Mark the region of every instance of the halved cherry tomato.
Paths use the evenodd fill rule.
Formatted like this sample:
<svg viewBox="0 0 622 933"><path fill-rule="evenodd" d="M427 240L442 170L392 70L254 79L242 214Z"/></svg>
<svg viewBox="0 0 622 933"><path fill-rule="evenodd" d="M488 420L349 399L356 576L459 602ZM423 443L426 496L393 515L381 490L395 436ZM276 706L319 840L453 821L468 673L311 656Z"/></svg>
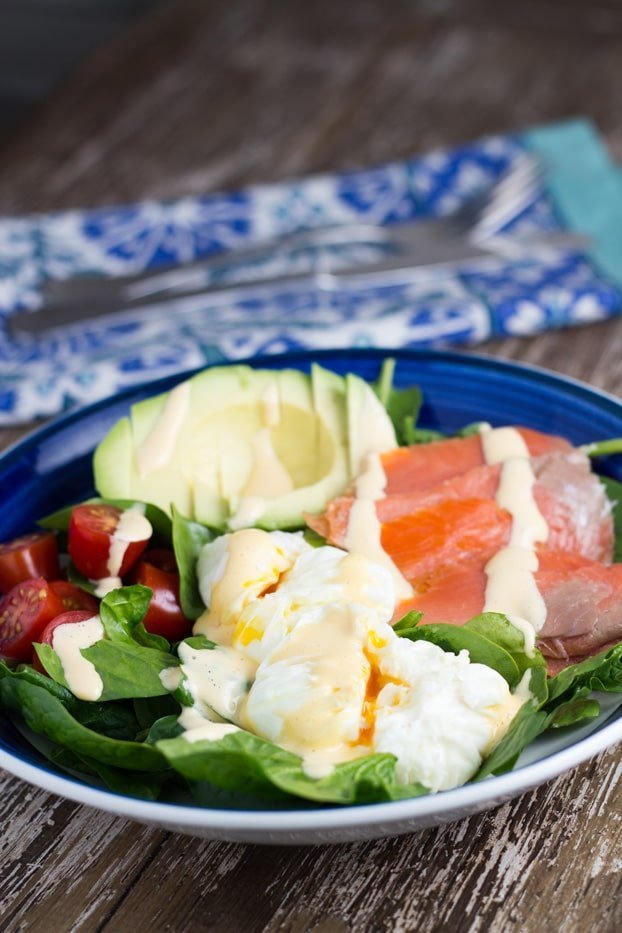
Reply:
<svg viewBox="0 0 622 933"><path fill-rule="evenodd" d="M68 550L75 567L88 578L97 580L111 575L109 560L112 540L123 511L115 506L93 503L76 506L72 511L68 531ZM117 575L123 577L138 559L148 543L148 537L140 541L132 541L127 544Z"/></svg>
<svg viewBox="0 0 622 933"><path fill-rule="evenodd" d="M89 612L93 615L97 613L99 603L96 598L79 587L65 580L52 580L50 583L51 588L62 601L65 611L72 611L81 610Z"/></svg>
<svg viewBox="0 0 622 933"><path fill-rule="evenodd" d="M0 592L6 593L19 583L32 578L40 577L51 579L60 575L57 544L55 534L50 531L41 531L27 534L0 545Z"/></svg>
<svg viewBox="0 0 622 933"><path fill-rule="evenodd" d="M32 643L37 640L47 624L64 611L62 600L54 592L47 581L40 577L20 582L0 601L0 655L23 661L29 660L32 652Z"/></svg>
<svg viewBox="0 0 622 933"><path fill-rule="evenodd" d="M143 624L148 632L162 636L172 642L180 640L191 633L192 623L183 614L179 600L179 575L176 571L175 555L170 551L154 549L147 551L131 572L131 581L149 587L153 593Z"/></svg>
<svg viewBox="0 0 622 933"><path fill-rule="evenodd" d="M97 608L94 613L90 611L80 610L74 610L63 612L50 622L46 626L35 641L42 644L46 644L53 648L53 634L56 628L63 624L81 622L91 618L97 613ZM47 674L36 652L33 647L31 663L33 667L41 673Z"/></svg>
<svg viewBox="0 0 622 933"><path fill-rule="evenodd" d="M85 621L92 618L97 612L93 613L87 610L72 610L63 612L51 621L44 629L37 640L40 644L46 644L53 647L53 632L61 625Z"/></svg>

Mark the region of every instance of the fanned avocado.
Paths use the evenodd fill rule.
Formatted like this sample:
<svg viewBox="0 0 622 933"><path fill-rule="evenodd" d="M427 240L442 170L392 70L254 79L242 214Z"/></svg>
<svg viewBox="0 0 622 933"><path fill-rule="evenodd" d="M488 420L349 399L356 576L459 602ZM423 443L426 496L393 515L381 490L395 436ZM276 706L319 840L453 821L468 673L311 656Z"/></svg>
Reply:
<svg viewBox="0 0 622 933"><path fill-rule="evenodd" d="M304 512L319 513L328 501L346 488L353 474L352 450L382 450L397 445L389 417L382 411L370 387L356 376L343 378L314 365L310 376L295 370L254 370L246 366L212 367L166 393L133 405L130 415L117 423L99 445L94 456L95 484L102 497L134 499L155 503L168 512L173 504L182 514L219 530L254 525L267 529L301 527Z"/></svg>

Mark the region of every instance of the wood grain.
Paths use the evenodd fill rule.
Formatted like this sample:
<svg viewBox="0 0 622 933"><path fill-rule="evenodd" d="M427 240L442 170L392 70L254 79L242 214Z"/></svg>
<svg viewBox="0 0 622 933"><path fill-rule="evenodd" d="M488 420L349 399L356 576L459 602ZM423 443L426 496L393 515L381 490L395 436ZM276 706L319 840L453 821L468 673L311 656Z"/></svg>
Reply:
<svg viewBox="0 0 622 933"><path fill-rule="evenodd" d="M338 4L331 0L294 4L279 0L179 0L161 4L150 17L91 59L71 81L0 146L0 211L19 212L200 192L321 170L369 165L492 132L580 113L591 115L617 155L622 158L622 4L608 0L588 5L572 0L511 2L447 0L443 3L367 0ZM0 775L0 924L8 931L88 931L322 931L542 931L617 933L622 882L622 754L616 749L491 813L413 836L359 845L307 849L207 843L143 827L49 796L5 774ZM616 321L530 338L490 342L476 350L546 366L622 396L622 325ZM3 445L21 432L0 434Z"/></svg>

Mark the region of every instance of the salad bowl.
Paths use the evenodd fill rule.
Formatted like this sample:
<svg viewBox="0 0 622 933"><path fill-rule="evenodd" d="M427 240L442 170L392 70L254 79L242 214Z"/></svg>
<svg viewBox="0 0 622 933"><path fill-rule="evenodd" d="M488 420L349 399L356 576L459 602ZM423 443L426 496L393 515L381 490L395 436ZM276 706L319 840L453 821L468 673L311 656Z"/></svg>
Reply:
<svg viewBox="0 0 622 933"><path fill-rule="evenodd" d="M49 764L41 744L17 721L5 716L0 724L0 766L32 784L75 801L148 824L201 837L245 842L305 844L356 841L410 832L458 819L499 804L573 767L622 739L622 703L615 695L603 698L600 717L577 729L563 729L541 736L527 748L511 772L441 793L391 802L348 807L299 805L240 810L224 797L202 808L186 802L149 801L111 792L79 776L66 775ZM382 360L389 354L396 359L396 386L419 385L425 396L420 421L423 427L451 432L470 422L487 421L494 425L521 424L548 433L562 435L576 445L619 435L622 416L621 401L576 382L532 367L474 355L418 350L391 351L362 350L297 353L247 361L251 366L273 369L289 367L307 370L314 361L340 374L351 372L371 381L377 377ZM111 398L73 412L40 429L0 456L0 541L30 530L38 519L60 507L93 495L92 454L99 441L133 403L169 389L189 373L132 387ZM622 456L599 460L599 471L622 481Z"/></svg>

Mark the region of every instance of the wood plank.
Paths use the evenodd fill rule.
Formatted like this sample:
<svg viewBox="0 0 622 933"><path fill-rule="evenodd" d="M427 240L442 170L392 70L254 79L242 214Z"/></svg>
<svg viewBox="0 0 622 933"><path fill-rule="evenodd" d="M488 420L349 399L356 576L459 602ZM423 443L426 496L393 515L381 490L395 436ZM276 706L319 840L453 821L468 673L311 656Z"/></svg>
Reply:
<svg viewBox="0 0 622 933"><path fill-rule="evenodd" d="M166 834L92 810L32 788L0 771L0 889L1 893L0 916L3 930L50 929L51 916L55 933L75 929L95 929L131 887L146 865L166 839Z"/></svg>
<svg viewBox="0 0 622 933"><path fill-rule="evenodd" d="M532 914L535 901L545 910L565 891L563 910L568 919L556 929L616 931L617 900L622 882L622 799L620 755L612 752L490 813L415 835L355 845L306 848L244 846L206 842L145 829L82 809L66 827L63 810L74 805L55 803L38 792L27 805L44 808L23 815L33 821L30 831L50 839L34 848L29 836L13 852L18 870L28 858L28 895L18 905L28 913L28 929L43 929L47 911L67 879L81 870L75 882L64 888L57 929L117 929L247 931L325 929L422 930L505 930L510 922L521 930L541 930L542 913ZM101 881L90 891L83 874L96 865ZM4 863L2 878L7 884L14 878Z"/></svg>

